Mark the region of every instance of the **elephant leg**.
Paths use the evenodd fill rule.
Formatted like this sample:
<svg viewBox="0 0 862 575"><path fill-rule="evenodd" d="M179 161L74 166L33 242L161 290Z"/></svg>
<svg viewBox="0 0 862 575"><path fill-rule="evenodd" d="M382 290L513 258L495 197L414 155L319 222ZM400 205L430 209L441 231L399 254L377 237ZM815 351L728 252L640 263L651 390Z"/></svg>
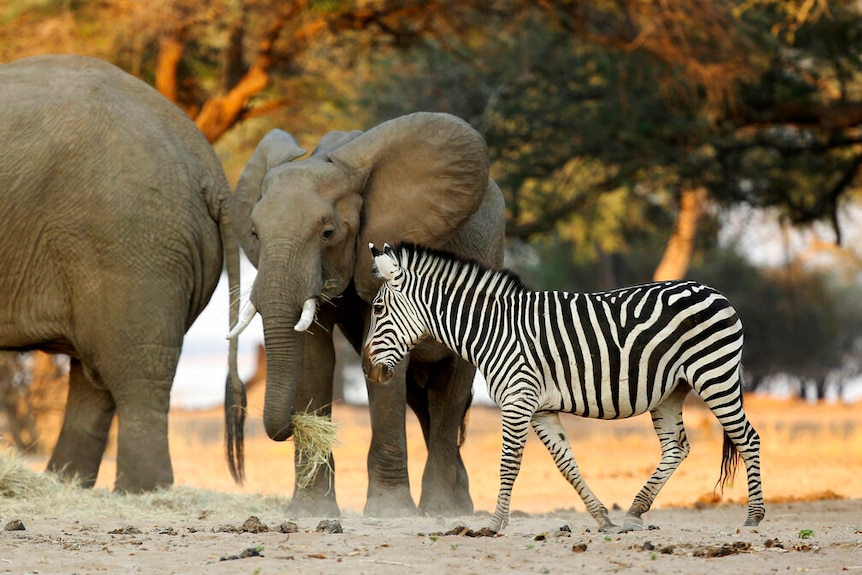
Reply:
<svg viewBox="0 0 862 575"><path fill-rule="evenodd" d="M121 355L126 366L121 372L129 375L117 381L117 390L114 394L117 404L118 426L116 492L136 493L170 486L174 482L168 442L168 415L170 404L170 390L181 347L147 346L134 349L133 356Z"/></svg>
<svg viewBox="0 0 862 575"><path fill-rule="evenodd" d="M414 398L407 397L406 374L406 359L397 369L391 381L381 386L366 380L372 429L372 437L367 460L369 478L366 503L364 513L369 516L404 516L416 514L416 507L410 492L407 461L406 420L406 404ZM341 304L348 313L343 313L338 325L345 337L355 350L360 353L367 327L365 320L368 316L370 306L356 296L355 292L348 290L342 296ZM423 413L420 408L414 407L414 412ZM362 313L351 313L356 308ZM426 425L422 423L424 434Z"/></svg>
<svg viewBox="0 0 862 575"><path fill-rule="evenodd" d="M406 398L407 404L416 416L420 426L426 447L429 441L430 425L429 401L427 387L431 371L428 364L419 362L415 360L408 367L406 377Z"/></svg>
<svg viewBox="0 0 862 575"><path fill-rule="evenodd" d="M372 437L367 462L369 479L365 515L380 517L413 515L417 511L410 492L407 461L406 420L406 367L407 361L403 361L396 369L392 378L385 386L367 382L371 417Z"/></svg>
<svg viewBox="0 0 862 575"><path fill-rule="evenodd" d="M117 467L114 490L121 493L137 493L172 486L173 475L168 442L168 416L171 388L182 346L185 323L185 315L163 312L155 314L142 295L139 299L123 300L90 312L93 328L80 336L81 347L95 351L88 363L112 396L116 406L118 428L117 439ZM188 301L188 295L182 293L171 295L170 285L158 290L166 309L182 309L179 303ZM97 326L118 324L122 329L101 329ZM145 291L139 286L137 293L141 294Z"/></svg>
<svg viewBox="0 0 862 575"><path fill-rule="evenodd" d="M65 412L64 420L59 437L47 466L48 470L57 473L63 477L76 480L84 487L92 487L96 481L101 461L106 445L112 420L115 412L115 403L110 393L98 382L89 380L80 359L71 359L68 397Z"/></svg>
<svg viewBox="0 0 862 575"><path fill-rule="evenodd" d="M304 334L300 384L297 388L294 404L294 413L311 412L331 419L332 391L335 363L335 354L332 338L332 309L328 306L322 306L318 316L319 325L314 325L309 333ZM337 502L335 483L335 458L330 454L328 466L321 467L308 485L301 487L296 481L293 495L287 511L295 516L338 516L340 512ZM297 477L307 463L304 457L295 449L294 458Z"/></svg>
<svg viewBox="0 0 862 575"><path fill-rule="evenodd" d="M457 357L451 356L430 366L429 377L426 385L428 418L428 430L425 434L428 456L423 475L419 511L426 515L468 515L473 513L473 504L469 492L469 482L466 469L460 451L464 420L472 399L472 384L475 372L475 368Z"/></svg>
<svg viewBox="0 0 862 575"><path fill-rule="evenodd" d="M141 381L134 384L150 387L153 397L148 397L144 401L124 402L118 406L118 421L117 474L115 484L115 491L123 493L138 493L171 486L173 482L173 474L169 451L168 432L169 386L164 384L156 385L151 381ZM160 388L163 392L159 393L153 388ZM164 395L165 399L155 396Z"/></svg>

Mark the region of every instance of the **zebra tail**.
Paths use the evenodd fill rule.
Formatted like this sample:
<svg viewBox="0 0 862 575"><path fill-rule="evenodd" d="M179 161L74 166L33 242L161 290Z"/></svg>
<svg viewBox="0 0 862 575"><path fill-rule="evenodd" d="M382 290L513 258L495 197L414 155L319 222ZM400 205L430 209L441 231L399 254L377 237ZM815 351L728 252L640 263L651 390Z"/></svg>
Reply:
<svg viewBox="0 0 862 575"><path fill-rule="evenodd" d="M715 487L716 490L723 494L724 487L732 485L740 458L740 456L735 446L727 434L725 432L723 441L721 467L720 475Z"/></svg>
<svg viewBox="0 0 862 575"><path fill-rule="evenodd" d="M726 432L723 435L723 441L721 467L720 475L715 487L714 492L718 490L723 495L724 487L732 485L739 462L741 458L738 451ZM740 364L739 369L739 389L740 409L743 409L744 387L742 376L742 367Z"/></svg>

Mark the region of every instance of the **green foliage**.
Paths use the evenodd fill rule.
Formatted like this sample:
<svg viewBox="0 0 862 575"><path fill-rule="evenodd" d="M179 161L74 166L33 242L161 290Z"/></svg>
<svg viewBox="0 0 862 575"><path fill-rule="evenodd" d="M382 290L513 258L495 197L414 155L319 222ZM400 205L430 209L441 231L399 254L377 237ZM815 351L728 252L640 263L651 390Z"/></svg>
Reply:
<svg viewBox="0 0 862 575"><path fill-rule="evenodd" d="M798 533L798 538L803 539L808 539L814 537L814 531L811 529L801 529Z"/></svg>
<svg viewBox="0 0 862 575"><path fill-rule="evenodd" d="M859 5L845 0L832 5L764 0L735 5L731 13L720 13L734 30L718 30L707 20L685 28L692 58L702 67L688 66L676 52L663 53L657 48L623 49L616 36L597 33L603 23L619 22L621 36L634 20L626 2L598 3L566 15L560 3L549 2L546 10L522 8L503 15L493 12L475 20L470 34L419 43L407 52L390 51L373 57L374 66L385 73L362 87L360 96L378 121L415 109L447 110L466 118L482 131L488 142L494 176L507 196L509 236L528 241L558 232L597 259L602 250L617 253L627 248L622 224L647 201L673 215L680 191L706 187L721 204L743 202L758 206L777 206L797 224L833 219L840 200L857 192L851 176L858 167L862 144L852 127L829 121L836 101L861 109ZM715 50L724 42L736 42L744 52ZM670 10L651 14L657 21L677 16ZM684 75L689 68L704 71L695 79ZM646 44L656 32L640 31ZM717 3L713 8L719 12L729 4ZM587 238L588 226L599 240ZM599 199L606 195L616 196L607 203ZM725 79L725 69L736 76Z"/></svg>

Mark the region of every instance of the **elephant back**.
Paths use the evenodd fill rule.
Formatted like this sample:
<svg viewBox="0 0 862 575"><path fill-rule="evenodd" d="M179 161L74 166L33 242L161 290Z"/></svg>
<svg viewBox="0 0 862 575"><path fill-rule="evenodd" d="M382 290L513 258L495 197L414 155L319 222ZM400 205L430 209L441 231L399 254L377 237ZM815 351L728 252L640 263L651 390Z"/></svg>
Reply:
<svg viewBox="0 0 862 575"><path fill-rule="evenodd" d="M126 187L146 194L160 188L173 191L176 202L204 200L212 220L218 223L220 210L230 195L230 188L218 158L208 141L187 115L148 84L107 62L91 57L72 55L48 55L25 58L0 66L0 94L4 95L4 122L17 143L33 148L26 156L35 161L44 155L80 155L93 165L78 165L75 169L80 173L91 168L98 177L112 170ZM148 174L150 186L136 179L135 166L148 166L157 163L163 167ZM196 188L204 198L179 197L178 191ZM196 182L198 186L188 186L188 182Z"/></svg>
<svg viewBox="0 0 862 575"><path fill-rule="evenodd" d="M80 254L102 254L109 245L114 251L127 250L125 258L102 257L99 265L146 270L151 277L175 277L191 268L194 278L186 328L205 306L218 281L223 261L223 209L231 190L215 152L198 128L181 110L146 83L111 64L95 58L70 55L51 55L26 58L0 66L0 140L12 144L0 150L0 184L0 190L11 203L54 205L55 221L52 234L82 242ZM163 252L167 245L188 246L187 251L172 250L171 257L155 258L150 254ZM61 264L71 267L74 258L64 257Z"/></svg>

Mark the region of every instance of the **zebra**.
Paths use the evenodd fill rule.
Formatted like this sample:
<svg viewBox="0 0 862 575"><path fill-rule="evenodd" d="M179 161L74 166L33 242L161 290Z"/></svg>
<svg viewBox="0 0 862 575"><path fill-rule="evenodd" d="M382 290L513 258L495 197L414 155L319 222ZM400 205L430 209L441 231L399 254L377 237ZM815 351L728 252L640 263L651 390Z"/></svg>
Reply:
<svg viewBox="0 0 862 575"><path fill-rule="evenodd" d="M649 510L658 492L690 451L681 413L684 400L692 388L704 401L723 427L724 437L719 486L732 479L740 458L745 462L748 484L748 508L745 526L757 526L765 515L760 474L760 439L743 410L741 361L743 334L740 318L726 298L716 290L694 281L656 282L597 293L531 292L517 275L507 270L494 270L440 251L408 244L385 246L382 252L370 243L375 273L384 281L373 300L369 329L363 350L363 367L370 380L381 384L389 379L397 365L419 341L429 336L462 356L485 376L490 397L500 406L503 432L499 494L489 530L498 534L508 523L511 494L530 426L548 449L561 473L573 486L601 531L617 533L645 529L641 515ZM597 419L621 419L649 412L661 446L661 462L634 499L621 527L611 522L607 509L582 479L558 415L560 411Z"/></svg>

